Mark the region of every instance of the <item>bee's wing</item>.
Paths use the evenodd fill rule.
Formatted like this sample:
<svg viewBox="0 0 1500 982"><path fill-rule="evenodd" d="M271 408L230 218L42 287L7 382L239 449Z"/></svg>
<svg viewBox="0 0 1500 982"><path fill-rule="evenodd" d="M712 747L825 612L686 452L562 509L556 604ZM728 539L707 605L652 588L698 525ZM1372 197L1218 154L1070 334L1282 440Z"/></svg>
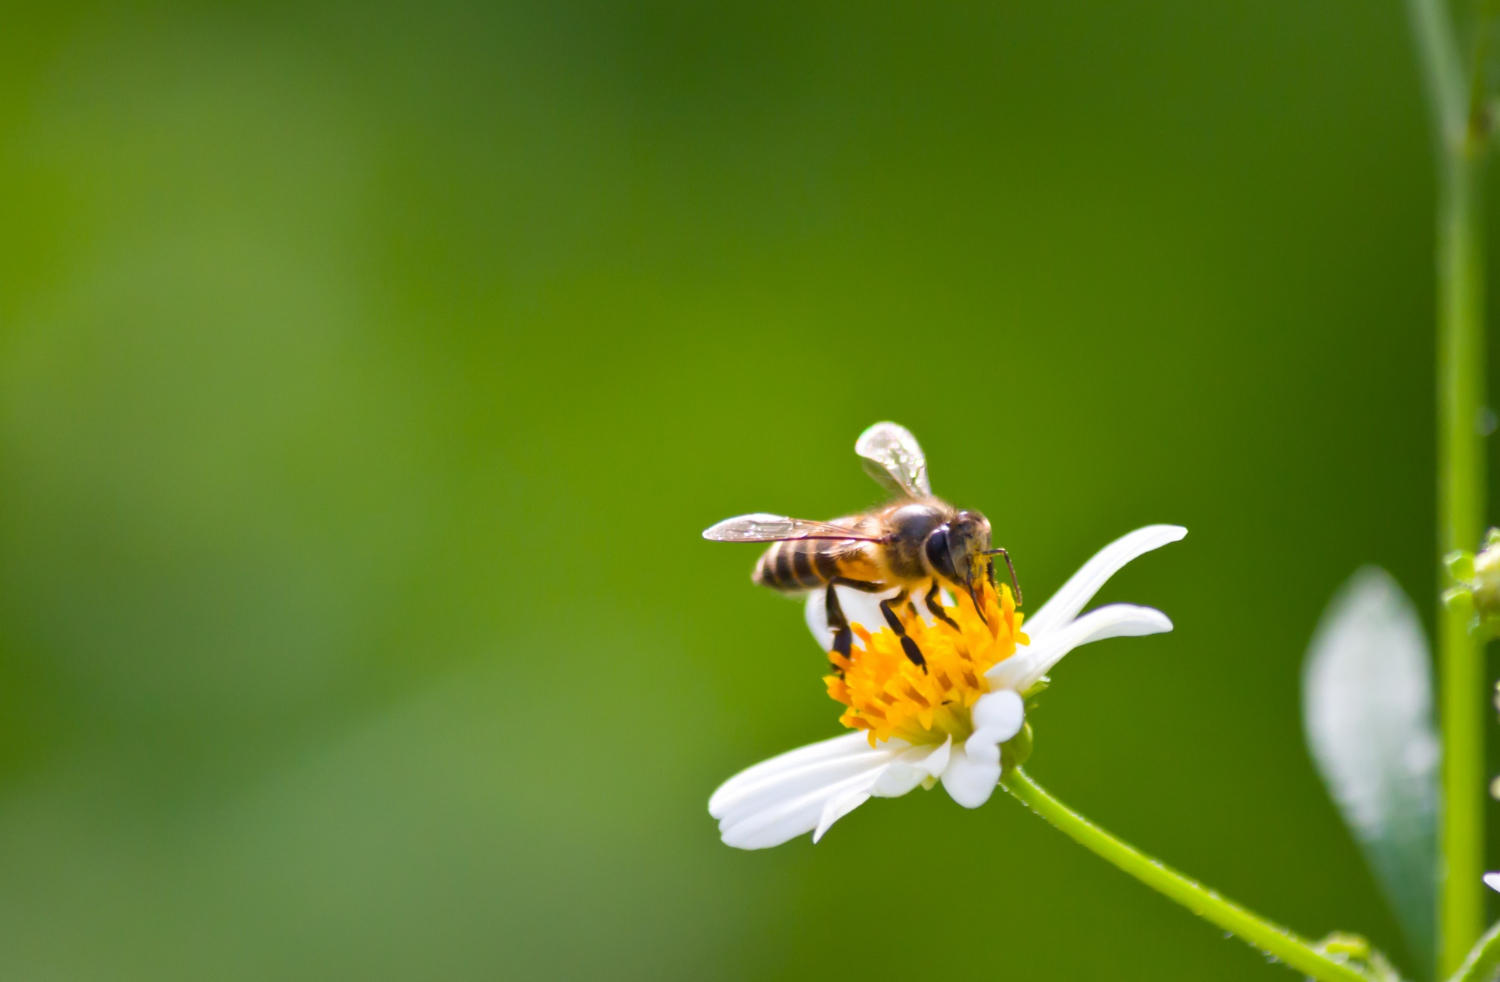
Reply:
<svg viewBox="0 0 1500 982"><path fill-rule="evenodd" d="M877 537L855 528L829 523L763 513L757 513L727 519L716 524L703 532L704 539L731 542L765 542L802 539L826 539L876 541Z"/></svg>
<svg viewBox="0 0 1500 982"><path fill-rule="evenodd" d="M905 427L889 422L882 422L872 426L862 433L856 443L855 452L864 459L865 470L883 486L896 494L914 498L931 496L932 492L927 472L925 456L915 437Z"/></svg>

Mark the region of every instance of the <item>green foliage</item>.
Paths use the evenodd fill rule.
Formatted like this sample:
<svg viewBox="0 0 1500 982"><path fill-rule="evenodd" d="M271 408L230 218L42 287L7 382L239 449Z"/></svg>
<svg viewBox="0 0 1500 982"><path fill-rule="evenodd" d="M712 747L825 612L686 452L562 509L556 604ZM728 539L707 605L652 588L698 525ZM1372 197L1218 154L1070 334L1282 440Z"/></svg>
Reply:
<svg viewBox="0 0 1500 982"><path fill-rule="evenodd" d="M713 787L743 766L838 727L798 608L748 584L753 552L703 543L697 532L723 516L761 509L827 519L874 501L850 445L871 421L897 419L922 438L939 492L990 514L1034 608L1102 543L1150 521L1190 525L1190 540L1113 582L1105 595L1163 608L1178 628L1150 644L1109 641L1070 657L1046 700L1035 776L1106 827L1309 935L1354 925L1405 963L1399 931L1306 761L1296 721L1298 655L1330 589L1359 562L1377 561L1411 585L1431 582L1431 165L1405 24L1394 4L1010 3L959 4L247 3L7 4L0 19L0 978L89 980L906 979L930 977L1280 979L1284 976L1001 801L971 814L934 794L863 807L820 842L747 857L721 847L704 806Z"/></svg>

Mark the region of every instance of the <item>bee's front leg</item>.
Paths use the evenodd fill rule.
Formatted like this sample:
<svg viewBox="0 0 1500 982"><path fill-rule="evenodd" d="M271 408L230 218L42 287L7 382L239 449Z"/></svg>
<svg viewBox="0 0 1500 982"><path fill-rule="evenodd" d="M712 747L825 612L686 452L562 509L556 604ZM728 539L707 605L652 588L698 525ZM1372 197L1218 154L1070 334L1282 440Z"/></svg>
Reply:
<svg viewBox="0 0 1500 982"><path fill-rule="evenodd" d="M932 582L932 587L925 597L925 601L928 611L936 618L956 631L960 630L958 624L950 617L941 603L941 587L939 582L935 577Z"/></svg>

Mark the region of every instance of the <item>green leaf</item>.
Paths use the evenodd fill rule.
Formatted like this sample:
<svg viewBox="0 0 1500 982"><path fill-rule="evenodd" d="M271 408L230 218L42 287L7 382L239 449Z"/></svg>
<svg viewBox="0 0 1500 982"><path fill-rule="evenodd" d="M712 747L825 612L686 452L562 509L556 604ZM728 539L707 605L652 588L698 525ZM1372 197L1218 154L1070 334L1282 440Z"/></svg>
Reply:
<svg viewBox="0 0 1500 982"><path fill-rule="evenodd" d="M1314 762L1400 922L1419 965L1432 965L1435 930L1437 781L1440 747L1433 720L1430 654L1415 608L1391 576L1373 565L1359 569L1332 599L1311 642L1303 671L1303 705L1306 734Z"/></svg>

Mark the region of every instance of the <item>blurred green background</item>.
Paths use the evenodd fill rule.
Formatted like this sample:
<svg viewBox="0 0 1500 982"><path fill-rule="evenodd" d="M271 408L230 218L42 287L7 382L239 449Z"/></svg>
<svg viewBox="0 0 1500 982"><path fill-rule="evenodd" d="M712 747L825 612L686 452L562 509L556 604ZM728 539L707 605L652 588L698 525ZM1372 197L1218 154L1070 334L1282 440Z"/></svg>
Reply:
<svg viewBox="0 0 1500 982"><path fill-rule="evenodd" d="M875 503L851 444L869 422L898 419L926 444L939 493L991 515L1035 606L1100 545L1151 521L1187 524L1190 537L1129 567L1101 596L1160 606L1178 623L1174 635L1091 645L1064 664L1037 715L1036 779L1104 825L1305 934L1358 929L1405 961L1401 938L1305 755L1298 712L1299 660L1325 601L1359 563L1383 563L1428 610L1433 591L1431 165L1418 83L1398 1L866 3L434 3L7 5L0 20L0 977L25 980L306 979L1294 978L1081 850L1002 795L971 813L936 792L861 807L823 841L747 855L720 845L705 802L720 781L760 758L839 731L798 607L748 583L755 550L703 543L698 531L726 515L763 509L823 518Z"/></svg>

